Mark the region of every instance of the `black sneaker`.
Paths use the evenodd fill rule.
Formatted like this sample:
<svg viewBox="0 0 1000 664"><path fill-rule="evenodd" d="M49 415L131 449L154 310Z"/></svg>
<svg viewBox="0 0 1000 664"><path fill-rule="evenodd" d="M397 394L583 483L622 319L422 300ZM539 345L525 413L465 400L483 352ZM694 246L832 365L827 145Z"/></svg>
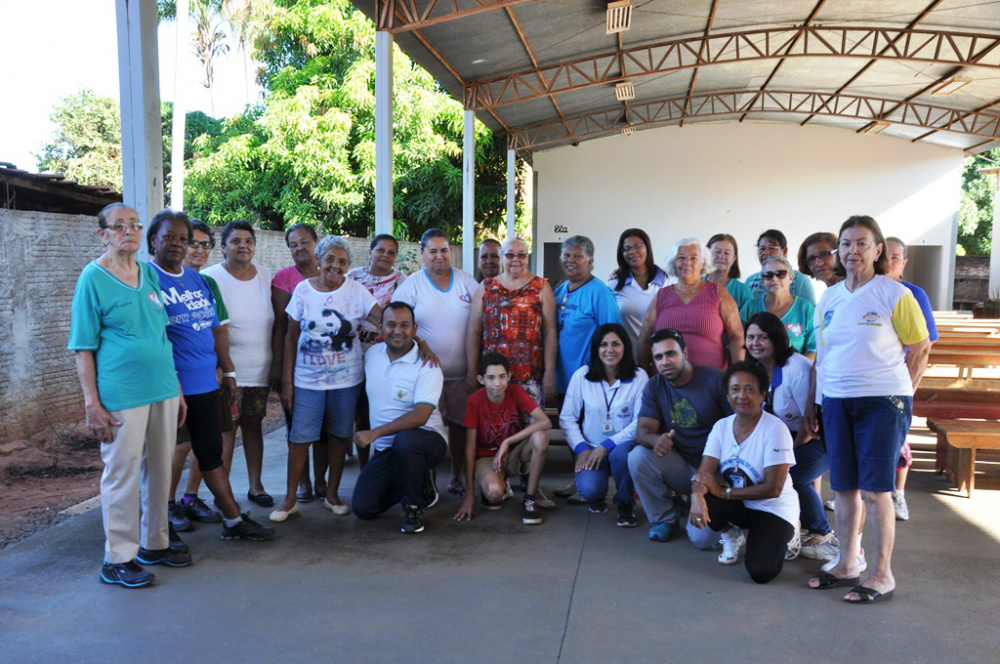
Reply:
<svg viewBox="0 0 1000 664"><path fill-rule="evenodd" d="M191 520L198 521L204 523L219 523L222 519L222 515L213 510L198 497L196 495L189 503L187 498L183 499L178 504L183 510L186 516Z"/></svg>
<svg viewBox="0 0 1000 664"><path fill-rule="evenodd" d="M438 503L440 496L436 486L436 474L435 469L431 468L426 471L422 491L422 497L425 504L425 508L430 508L434 506Z"/></svg>
<svg viewBox="0 0 1000 664"><path fill-rule="evenodd" d="M497 511L501 509L501 503L495 503L488 500L485 495L481 495L481 504L484 509L488 511Z"/></svg>
<svg viewBox="0 0 1000 664"><path fill-rule="evenodd" d="M605 499L601 499L589 502L589 509L590 513L597 514L602 514L607 512L607 505Z"/></svg>
<svg viewBox="0 0 1000 664"><path fill-rule="evenodd" d="M179 503L173 503L168 508L168 515L170 523L177 532L184 532L193 530L193 526L187 516L183 506Z"/></svg>
<svg viewBox="0 0 1000 664"><path fill-rule="evenodd" d="M634 502L623 502L618 504L617 509L617 525L620 527L632 528L638 526L638 521L634 511Z"/></svg>
<svg viewBox="0 0 1000 664"><path fill-rule="evenodd" d="M157 550L150 550L140 547L136 559L139 564L148 565L163 564L172 567L185 567L191 564L191 556L187 553L178 553L172 552L169 548Z"/></svg>
<svg viewBox="0 0 1000 664"><path fill-rule="evenodd" d="M168 531L169 529L169 550L174 553L188 553L189 548L178 535L172 524L169 524Z"/></svg>
<svg viewBox="0 0 1000 664"><path fill-rule="evenodd" d="M526 499L523 503L522 514L522 523L528 525L534 525L541 524L543 521L540 511L534 500L530 499Z"/></svg>
<svg viewBox="0 0 1000 664"><path fill-rule="evenodd" d="M104 584L119 585L126 588L139 588L152 584L155 578L154 574L143 569L133 561L114 564L104 562L100 575L100 579Z"/></svg>
<svg viewBox="0 0 1000 664"><path fill-rule="evenodd" d="M272 528L262 526L250 518L250 513L246 512L240 515L241 521L231 527L223 524L221 535L221 539L230 541L235 540L262 541L272 540L276 531Z"/></svg>
<svg viewBox="0 0 1000 664"><path fill-rule="evenodd" d="M415 505L403 505L404 511L406 517L401 528L401 532L409 534L418 533L424 531L424 526L422 520L422 511L420 507Z"/></svg>

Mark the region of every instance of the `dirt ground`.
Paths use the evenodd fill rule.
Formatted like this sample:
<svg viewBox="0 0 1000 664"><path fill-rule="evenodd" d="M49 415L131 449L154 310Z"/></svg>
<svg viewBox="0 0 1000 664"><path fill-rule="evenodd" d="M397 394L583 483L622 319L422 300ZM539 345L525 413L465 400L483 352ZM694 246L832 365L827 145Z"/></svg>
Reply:
<svg viewBox="0 0 1000 664"><path fill-rule="evenodd" d="M58 432L47 430L28 439L11 441L0 444L0 493L4 497L0 509L0 550L66 518L61 511L98 495L100 477L103 466L97 440L81 423L71 431ZM285 425L277 394L271 393L263 426L265 433ZM236 445L242 444L238 434Z"/></svg>

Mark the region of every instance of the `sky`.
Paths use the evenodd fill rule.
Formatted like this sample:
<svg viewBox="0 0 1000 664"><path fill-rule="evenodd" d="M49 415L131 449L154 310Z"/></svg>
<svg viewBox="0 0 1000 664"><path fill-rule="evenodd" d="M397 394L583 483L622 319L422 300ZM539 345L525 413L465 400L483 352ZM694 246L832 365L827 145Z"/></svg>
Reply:
<svg viewBox="0 0 1000 664"><path fill-rule="evenodd" d="M37 171L36 155L53 136L54 127L48 118L59 101L86 86L101 96L119 99L115 0L0 0L0 42L5 54L19 54L9 59L0 96L0 162L9 162L24 170ZM232 42L230 52L216 59L213 93L216 117L228 117L241 111L247 99L242 55ZM199 110L212 115L208 91L201 84L203 72L188 38L182 51L181 74L182 91L189 111ZM158 42L161 100L172 101L174 97L174 63L176 28L174 22L159 26ZM262 93L251 81L251 103Z"/></svg>

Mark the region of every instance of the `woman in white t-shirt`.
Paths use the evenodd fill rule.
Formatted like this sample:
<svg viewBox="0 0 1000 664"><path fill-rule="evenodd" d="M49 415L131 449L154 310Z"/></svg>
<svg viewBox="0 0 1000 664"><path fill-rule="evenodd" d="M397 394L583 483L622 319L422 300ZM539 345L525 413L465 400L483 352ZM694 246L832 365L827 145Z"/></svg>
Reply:
<svg viewBox="0 0 1000 664"><path fill-rule="evenodd" d="M761 409L770 386L766 371L754 361L742 361L729 366L724 375L727 398L735 414L717 422L708 436L701 464L692 481L691 525L697 528L709 527L722 534L723 550L718 559L721 564L731 565L738 561L740 548L746 543L745 566L755 583L768 583L780 573L783 566L788 542L795 532L799 509L798 499L787 472L795 463L791 433L779 418ZM745 537L740 529L749 529L749 535Z"/></svg>
<svg viewBox="0 0 1000 664"><path fill-rule="evenodd" d="M353 432L353 414L364 377L361 345L357 333L359 321L366 320L374 325L380 321L381 308L370 292L358 282L346 278L350 262L350 244L342 238L330 236L322 239L315 247L320 276L305 279L296 286L286 309L288 324L285 341L281 398L286 409L292 413L289 441L287 492L283 503L269 515L272 521L283 521L297 511L297 485L308 459L309 446L320 442L322 430L327 432L329 471L324 506L337 515L349 515L350 509L338 496L349 441Z"/></svg>
<svg viewBox="0 0 1000 664"><path fill-rule="evenodd" d="M829 463L824 440L801 425L809 403L812 362L791 348L785 325L775 314L766 311L757 313L749 318L745 335L747 354L767 371L770 378L770 386L764 406L765 410L775 415L788 427L793 438L796 464L790 471L794 487L799 497L802 534L796 533L789 545L789 560L800 554L807 558L826 561L833 558L837 549L821 498L813 483L829 470Z"/></svg>
<svg viewBox="0 0 1000 664"><path fill-rule="evenodd" d="M262 507L273 507L273 498L265 491L261 481L263 450L262 420L265 415L270 388L271 342L274 314L271 304L271 274L267 267L253 264L256 248L255 231L248 221L230 221L221 232L221 246L224 258L223 262L205 269L203 273L213 278L220 288L229 313L229 352L234 366L237 391L231 416L238 426L223 434L224 449L229 451L226 467L231 467L231 457L237 428L241 429L249 483L248 499Z"/></svg>
<svg viewBox="0 0 1000 664"><path fill-rule="evenodd" d="M911 417L913 391L927 365L930 344L927 325L919 306L908 289L886 275L888 264L885 239L875 219L867 216L852 216L840 228L837 256L846 279L825 291L814 313L818 345L817 367L822 369L822 405L824 434L830 461L830 482L835 494L835 514L841 547L838 563L809 581L809 587L821 589L855 585L843 598L852 604L891 599L896 583L890 567L895 525L893 500L896 465ZM867 510L872 558L865 583L858 585L862 499ZM808 422L815 432L815 421Z"/></svg>
<svg viewBox="0 0 1000 664"><path fill-rule="evenodd" d="M461 270L452 268L449 235L438 229L428 229L421 238L421 258L425 269L411 275L395 291L392 300L404 302L413 308L419 336L438 357L445 378L439 408L442 416L448 425L452 472L447 491L453 495L464 496L465 429L463 425L468 394L466 388L467 361L466 342L472 298L479 285L471 275ZM537 500L539 506L545 506L541 500Z"/></svg>

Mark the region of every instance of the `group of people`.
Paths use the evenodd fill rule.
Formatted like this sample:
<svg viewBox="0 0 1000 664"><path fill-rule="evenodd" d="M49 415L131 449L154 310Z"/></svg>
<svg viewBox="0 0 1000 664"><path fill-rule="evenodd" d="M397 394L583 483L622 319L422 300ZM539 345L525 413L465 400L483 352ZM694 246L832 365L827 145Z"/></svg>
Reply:
<svg viewBox="0 0 1000 664"><path fill-rule="evenodd" d="M399 243L389 234L371 239L368 265L352 267L350 242L297 223L284 234L294 264L273 274L254 262L256 232L248 222L232 221L221 232L223 262L202 271L215 240L211 227L168 209L154 216L146 233L151 262L136 261L143 228L134 210L116 203L98 215L104 254L83 270L74 297L69 348L75 352L90 427L99 435L105 466L101 487L107 541L101 580L127 587L147 586L154 578L142 565L188 565L191 557L177 533L197 522L222 523L223 539L267 540L275 534L240 511L228 481L235 433L242 430L251 502L271 509L270 522L288 521L301 503L320 498L332 514L372 519L400 504L405 534L424 530L424 511L440 500L434 469L450 455L448 492L462 499L455 520L471 520L479 509L495 512L520 489L522 523L536 525L555 504L540 489L552 424L546 408L554 409L574 459L574 480L555 494L603 514L612 477L618 526L635 528L637 498L649 522L649 540L666 543L682 528L699 549L721 548L719 563L735 564L745 546L745 565L753 581L764 584L779 575L785 560L800 554L827 562L809 587L854 586L844 599L858 603L888 599L895 585L890 566L895 518L906 505L896 477L910 420L913 390L925 367L934 324L925 293L901 280L906 246L864 215L848 218L837 235L816 232L805 240L792 267L784 234L768 229L757 241L761 270L741 282L737 242L731 235L681 239L659 268L647 233L634 227L621 233L616 250L617 268L606 282L593 275L594 243L582 235L563 240L560 262L565 279L555 287L531 272L529 246L518 237L481 244L475 276L453 267L448 234L432 228L420 238L422 269L406 277L394 267ZM263 416L271 389L279 393L287 422L288 460L284 498L275 502L261 482ZM339 495L343 468L353 447L362 468L349 502ZM838 537L828 523L817 481L830 469ZM867 511L873 565L864 584L859 575L868 566L859 540ZM183 497L175 496L189 450L194 457ZM197 494L202 477L215 498L215 512ZM828 287L817 304L810 278Z"/></svg>

